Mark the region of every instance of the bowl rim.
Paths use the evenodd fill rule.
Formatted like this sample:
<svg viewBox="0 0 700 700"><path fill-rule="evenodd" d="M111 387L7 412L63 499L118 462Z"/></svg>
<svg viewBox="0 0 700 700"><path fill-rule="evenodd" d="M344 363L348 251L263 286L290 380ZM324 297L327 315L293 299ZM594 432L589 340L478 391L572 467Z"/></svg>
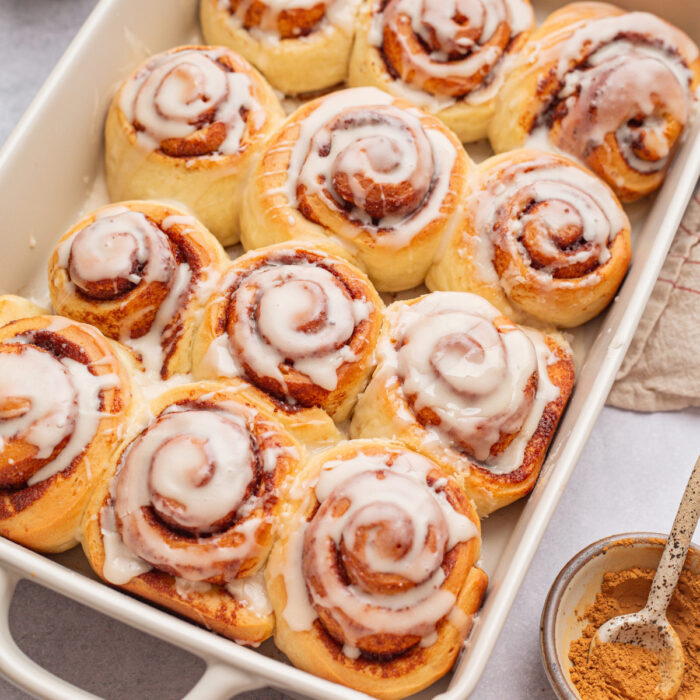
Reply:
<svg viewBox="0 0 700 700"><path fill-rule="evenodd" d="M558 612L563 595L574 576L585 566L596 557L605 553L613 546L633 546L645 544L665 545L669 533L643 532L627 532L608 536L593 542L582 549L569 560L562 568L552 584L543 607L540 623L540 644L542 663L547 677L553 690L560 700L580 700L579 694L573 691L566 672L559 663L555 641L555 628ZM700 547L692 542L690 548L700 555Z"/></svg>

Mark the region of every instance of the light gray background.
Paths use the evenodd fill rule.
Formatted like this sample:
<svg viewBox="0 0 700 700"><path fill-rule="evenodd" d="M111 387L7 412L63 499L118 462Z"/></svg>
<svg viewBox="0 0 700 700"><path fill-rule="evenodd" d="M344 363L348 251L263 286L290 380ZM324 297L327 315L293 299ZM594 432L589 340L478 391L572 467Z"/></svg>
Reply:
<svg viewBox="0 0 700 700"><path fill-rule="evenodd" d="M668 531L690 469L700 451L700 411L644 415L604 409L538 551L473 700L554 700L542 668L538 645L539 615L550 584L562 565L583 546L605 535L634 530ZM162 700L179 698L192 686L204 668L198 659L26 581L21 583L11 609L11 626L17 643L42 666L93 693L115 700L142 698ZM0 0L0 144L5 140L88 13L96 0ZM0 699L23 700L28 696L0 678ZM247 693L240 698L275 700L285 697L274 690Z"/></svg>

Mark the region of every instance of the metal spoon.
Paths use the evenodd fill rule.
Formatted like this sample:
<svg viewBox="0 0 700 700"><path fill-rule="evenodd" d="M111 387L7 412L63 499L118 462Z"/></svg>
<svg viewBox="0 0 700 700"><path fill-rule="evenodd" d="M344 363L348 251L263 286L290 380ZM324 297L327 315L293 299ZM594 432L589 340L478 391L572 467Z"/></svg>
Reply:
<svg viewBox="0 0 700 700"><path fill-rule="evenodd" d="M678 511L651 586L646 605L641 611L611 618L599 628L591 641L589 656L597 644L604 643L630 644L650 649L659 655L661 680L658 690L658 698L666 700L675 696L680 688L684 667L684 655L680 639L666 618L666 610L679 579L692 537L700 517L700 456L696 463L681 500Z"/></svg>

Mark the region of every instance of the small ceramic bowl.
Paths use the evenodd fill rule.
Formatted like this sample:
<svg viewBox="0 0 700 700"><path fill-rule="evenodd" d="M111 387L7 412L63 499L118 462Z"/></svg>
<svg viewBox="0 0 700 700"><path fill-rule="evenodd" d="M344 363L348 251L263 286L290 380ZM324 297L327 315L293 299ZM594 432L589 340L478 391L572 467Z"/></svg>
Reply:
<svg viewBox="0 0 700 700"><path fill-rule="evenodd" d="M579 638L587 622L577 619L589 605L593 603L602 583L604 573L634 567L657 568L667 535L652 533L627 533L609 537L595 542L582 550L565 565L553 583L544 606L541 622L540 639L544 668L554 691L561 700L581 700L579 695L570 680L568 652L571 642ZM686 564L693 572L700 572L700 549L693 544L689 552Z"/></svg>

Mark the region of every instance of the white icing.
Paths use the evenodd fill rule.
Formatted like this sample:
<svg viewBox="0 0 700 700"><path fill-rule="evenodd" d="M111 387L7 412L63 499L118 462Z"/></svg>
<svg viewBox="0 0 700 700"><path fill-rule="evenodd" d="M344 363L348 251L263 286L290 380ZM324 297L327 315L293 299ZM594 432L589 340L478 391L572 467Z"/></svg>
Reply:
<svg viewBox="0 0 700 700"><path fill-rule="evenodd" d="M235 579L227 584L226 588L229 593L249 611L257 617L263 617L272 613L272 605L268 595L264 581L262 572L258 572L250 576Z"/></svg>
<svg viewBox="0 0 700 700"><path fill-rule="evenodd" d="M286 622L295 630L309 629L316 617L312 604L322 606L343 631L345 653L351 658L357 658L363 637L369 634L419 635L425 644L433 644L437 623L448 614L455 604L455 595L440 588L446 576L441 566L444 554L458 544L479 535L473 522L453 508L440 488L428 486L427 475L437 467L421 455L404 450L390 450L385 454L360 454L346 459L330 460L324 464L314 491L321 506L310 522L291 531L287 545L287 562L282 572L287 593L287 604L283 612ZM372 593L359 582L348 585L336 574L333 560L342 547L361 552L365 566L375 574L399 576L412 584L393 594ZM318 585L303 585L302 552L307 571ZM400 555L386 546L387 538L402 550ZM339 511L332 506L338 502L348 503L348 507ZM364 538L364 548L358 545L360 532ZM433 547L425 547L430 535Z"/></svg>
<svg viewBox="0 0 700 700"><path fill-rule="evenodd" d="M351 240L364 231L382 245L391 248L405 247L429 222L445 217L440 208L450 191L450 180L457 156L453 143L437 128L425 128L420 121L420 112L416 110L401 110L392 106L393 97L375 88L355 88L330 94L300 124L300 133L294 144L289 144L291 151L286 181L281 190L292 207L298 207L297 186L303 185L307 196L319 196L326 208L348 218L353 225L334 232L342 238ZM370 176L375 182L397 184L408 181L414 168L430 168L430 172L417 174L423 184L425 175L430 175L426 195L409 212L389 213L376 220L362 208L362 190L355 189L359 202L349 211L341 204L343 200L333 187L332 174L348 151L353 154L349 169L350 173L364 171L369 160L360 160L359 153L378 153L380 160L394 165L384 174L375 166L370 169ZM351 122L330 130L339 114L356 119L356 126ZM318 149L330 143L330 156L322 156ZM376 120L370 125L368 119Z"/></svg>
<svg viewBox="0 0 700 700"><path fill-rule="evenodd" d="M337 28L345 32L352 32L356 11L360 0L265 0L264 4L257 1L256 14L256 24L245 28L251 37L260 42L271 44L277 44L280 40L278 22L280 13L285 10L303 9L309 10L322 4L324 8L323 16L311 29L311 34L318 32L330 33ZM251 7L253 0L241 0L229 20L232 27L238 28L242 27L246 14ZM218 4L219 8L231 12L231 5L230 0L219 0ZM298 28L299 36L291 39L301 41L306 40L306 35L301 35L302 28ZM263 8L263 12L259 13L260 4Z"/></svg>
<svg viewBox="0 0 700 700"><path fill-rule="evenodd" d="M665 168L676 137L666 135L664 127L671 117L683 126L688 122L694 98L689 88L693 76L687 64L697 58L698 48L680 31L652 14L640 12L630 12L618 16L606 17L575 24L561 31L569 34L554 44L555 48L540 52L533 66L535 71L542 62L552 60L552 51L556 50L556 76L563 86L554 99L566 103L566 113L560 120L561 132L558 145L584 161L591 151L605 142L606 134L614 134L622 156L632 168L643 174L657 172ZM642 154L634 149L639 142L648 146L653 155Z"/></svg>
<svg viewBox="0 0 700 700"><path fill-rule="evenodd" d="M103 542L105 556L102 574L106 580L115 585L124 585L137 576L150 570L151 566L132 552L124 543L117 529L113 508L111 504L107 504L100 511L98 515Z"/></svg>
<svg viewBox="0 0 700 700"><path fill-rule="evenodd" d="M274 261L247 274L232 296L231 304L236 316L236 322L230 332L228 349L220 337L211 344L203 361L220 376L233 376L241 374L241 365L245 365L255 376L274 378L286 391L286 383L280 367L285 364L304 374L315 384L332 392L337 386L339 369L343 364L355 362L358 358L349 346L358 323L370 316L371 304L365 299L351 299L346 289L330 271L313 263L279 264Z"/></svg>
<svg viewBox="0 0 700 700"><path fill-rule="evenodd" d="M104 280L114 280L116 293L116 279L129 279L133 284L168 281L172 273L173 260L165 235L140 212L127 209L115 212L111 207L97 216L92 224L75 232L58 246L58 265L69 271L71 282L86 291L82 281L93 282Z"/></svg>
<svg viewBox="0 0 700 700"><path fill-rule="evenodd" d="M30 487L68 468L76 458L80 457L97 434L103 414L101 410L101 392L117 386L118 378L113 374L93 375L86 365L67 357L57 358L32 344L32 333L7 340L5 344L22 344L19 354L0 352L0 455L9 440L19 438L38 448L34 458L47 459L64 440L69 439L55 457L32 475L27 482ZM58 322L42 330L57 332L62 324Z"/></svg>
<svg viewBox="0 0 700 700"><path fill-rule="evenodd" d="M225 138L214 153L205 156L234 154L243 148L243 139L249 121L257 129L267 120L264 109L253 95L251 79L246 74L227 70L218 60L227 52L224 48L177 50L160 54L152 58L135 74L125 82L120 94L120 107L127 121L137 125L137 140L145 149L156 150L166 139L186 138L205 126L222 122L226 129Z"/></svg>
<svg viewBox="0 0 700 700"><path fill-rule="evenodd" d="M141 433L124 454L115 490L115 510L124 542L127 547L157 568L163 568L189 580L200 581L222 574L228 580L234 579L241 561L262 553L254 536L263 519L253 512L262 505L262 496L247 491L256 480L255 461L245 417L245 409L241 406L236 414L231 410L172 407ZM170 544L144 513L150 507L165 521L192 533L192 539ZM229 521L235 521L236 540L227 535Z"/></svg>
<svg viewBox="0 0 700 700"><path fill-rule="evenodd" d="M539 425L545 406L559 396L559 389L549 379L547 367L557 360L539 331L511 325L499 333L491 322L502 314L484 299L472 294L456 292L434 292L412 304L396 303L387 310L387 318L393 330L390 337L379 346L379 377L396 377L391 383L403 398L402 411L396 418L409 425L416 421L414 412L427 407L440 418L440 425L426 425L426 439L467 454L481 466L497 474L510 473L521 465L526 446ZM501 434L516 434L506 449L493 456L489 453ZM450 344L464 334L470 337L463 353L453 352ZM537 378L535 397L526 397L524 390L533 375ZM409 396L414 396L414 409L410 407ZM447 350L442 338L448 338Z"/></svg>
<svg viewBox="0 0 700 700"><path fill-rule="evenodd" d="M515 284L524 282L517 265L513 265L500 278L494 266L494 243L508 251L513 260L522 260L528 268L528 275L552 287L564 287L573 280L553 277L558 265L569 265L584 261L596 261L600 266L610 258L609 244L629 225L626 215L609 189L600 179L563 159L555 158L543 152L527 160L502 161L487 180L476 184L470 203L475 234L464 240L481 279L488 283L502 286L507 294ZM537 239L537 246L558 262L538 267L530 266L530 254L522 242L524 230L530 223L537 224L541 233ZM554 237L570 226L577 230L580 245L558 246ZM596 276L591 273L575 278L576 284L597 282ZM508 217L506 225L496 226L499 217Z"/></svg>
<svg viewBox="0 0 700 700"><path fill-rule="evenodd" d="M532 6L525 0L391 0L385 4L379 0L375 0L368 37L370 44L378 48L384 44L385 32L390 32L400 47L402 55L402 77L393 79L389 85L391 92L423 106L436 109L448 107L458 99L477 104L492 98L502 83L511 41L534 24ZM413 34L408 37L400 29L406 17L410 22ZM498 40L495 33L506 25L509 33ZM449 81L448 85L436 86L428 81L437 79ZM478 75L483 76L470 88L470 82ZM455 18L459 15L467 19L461 25Z"/></svg>

